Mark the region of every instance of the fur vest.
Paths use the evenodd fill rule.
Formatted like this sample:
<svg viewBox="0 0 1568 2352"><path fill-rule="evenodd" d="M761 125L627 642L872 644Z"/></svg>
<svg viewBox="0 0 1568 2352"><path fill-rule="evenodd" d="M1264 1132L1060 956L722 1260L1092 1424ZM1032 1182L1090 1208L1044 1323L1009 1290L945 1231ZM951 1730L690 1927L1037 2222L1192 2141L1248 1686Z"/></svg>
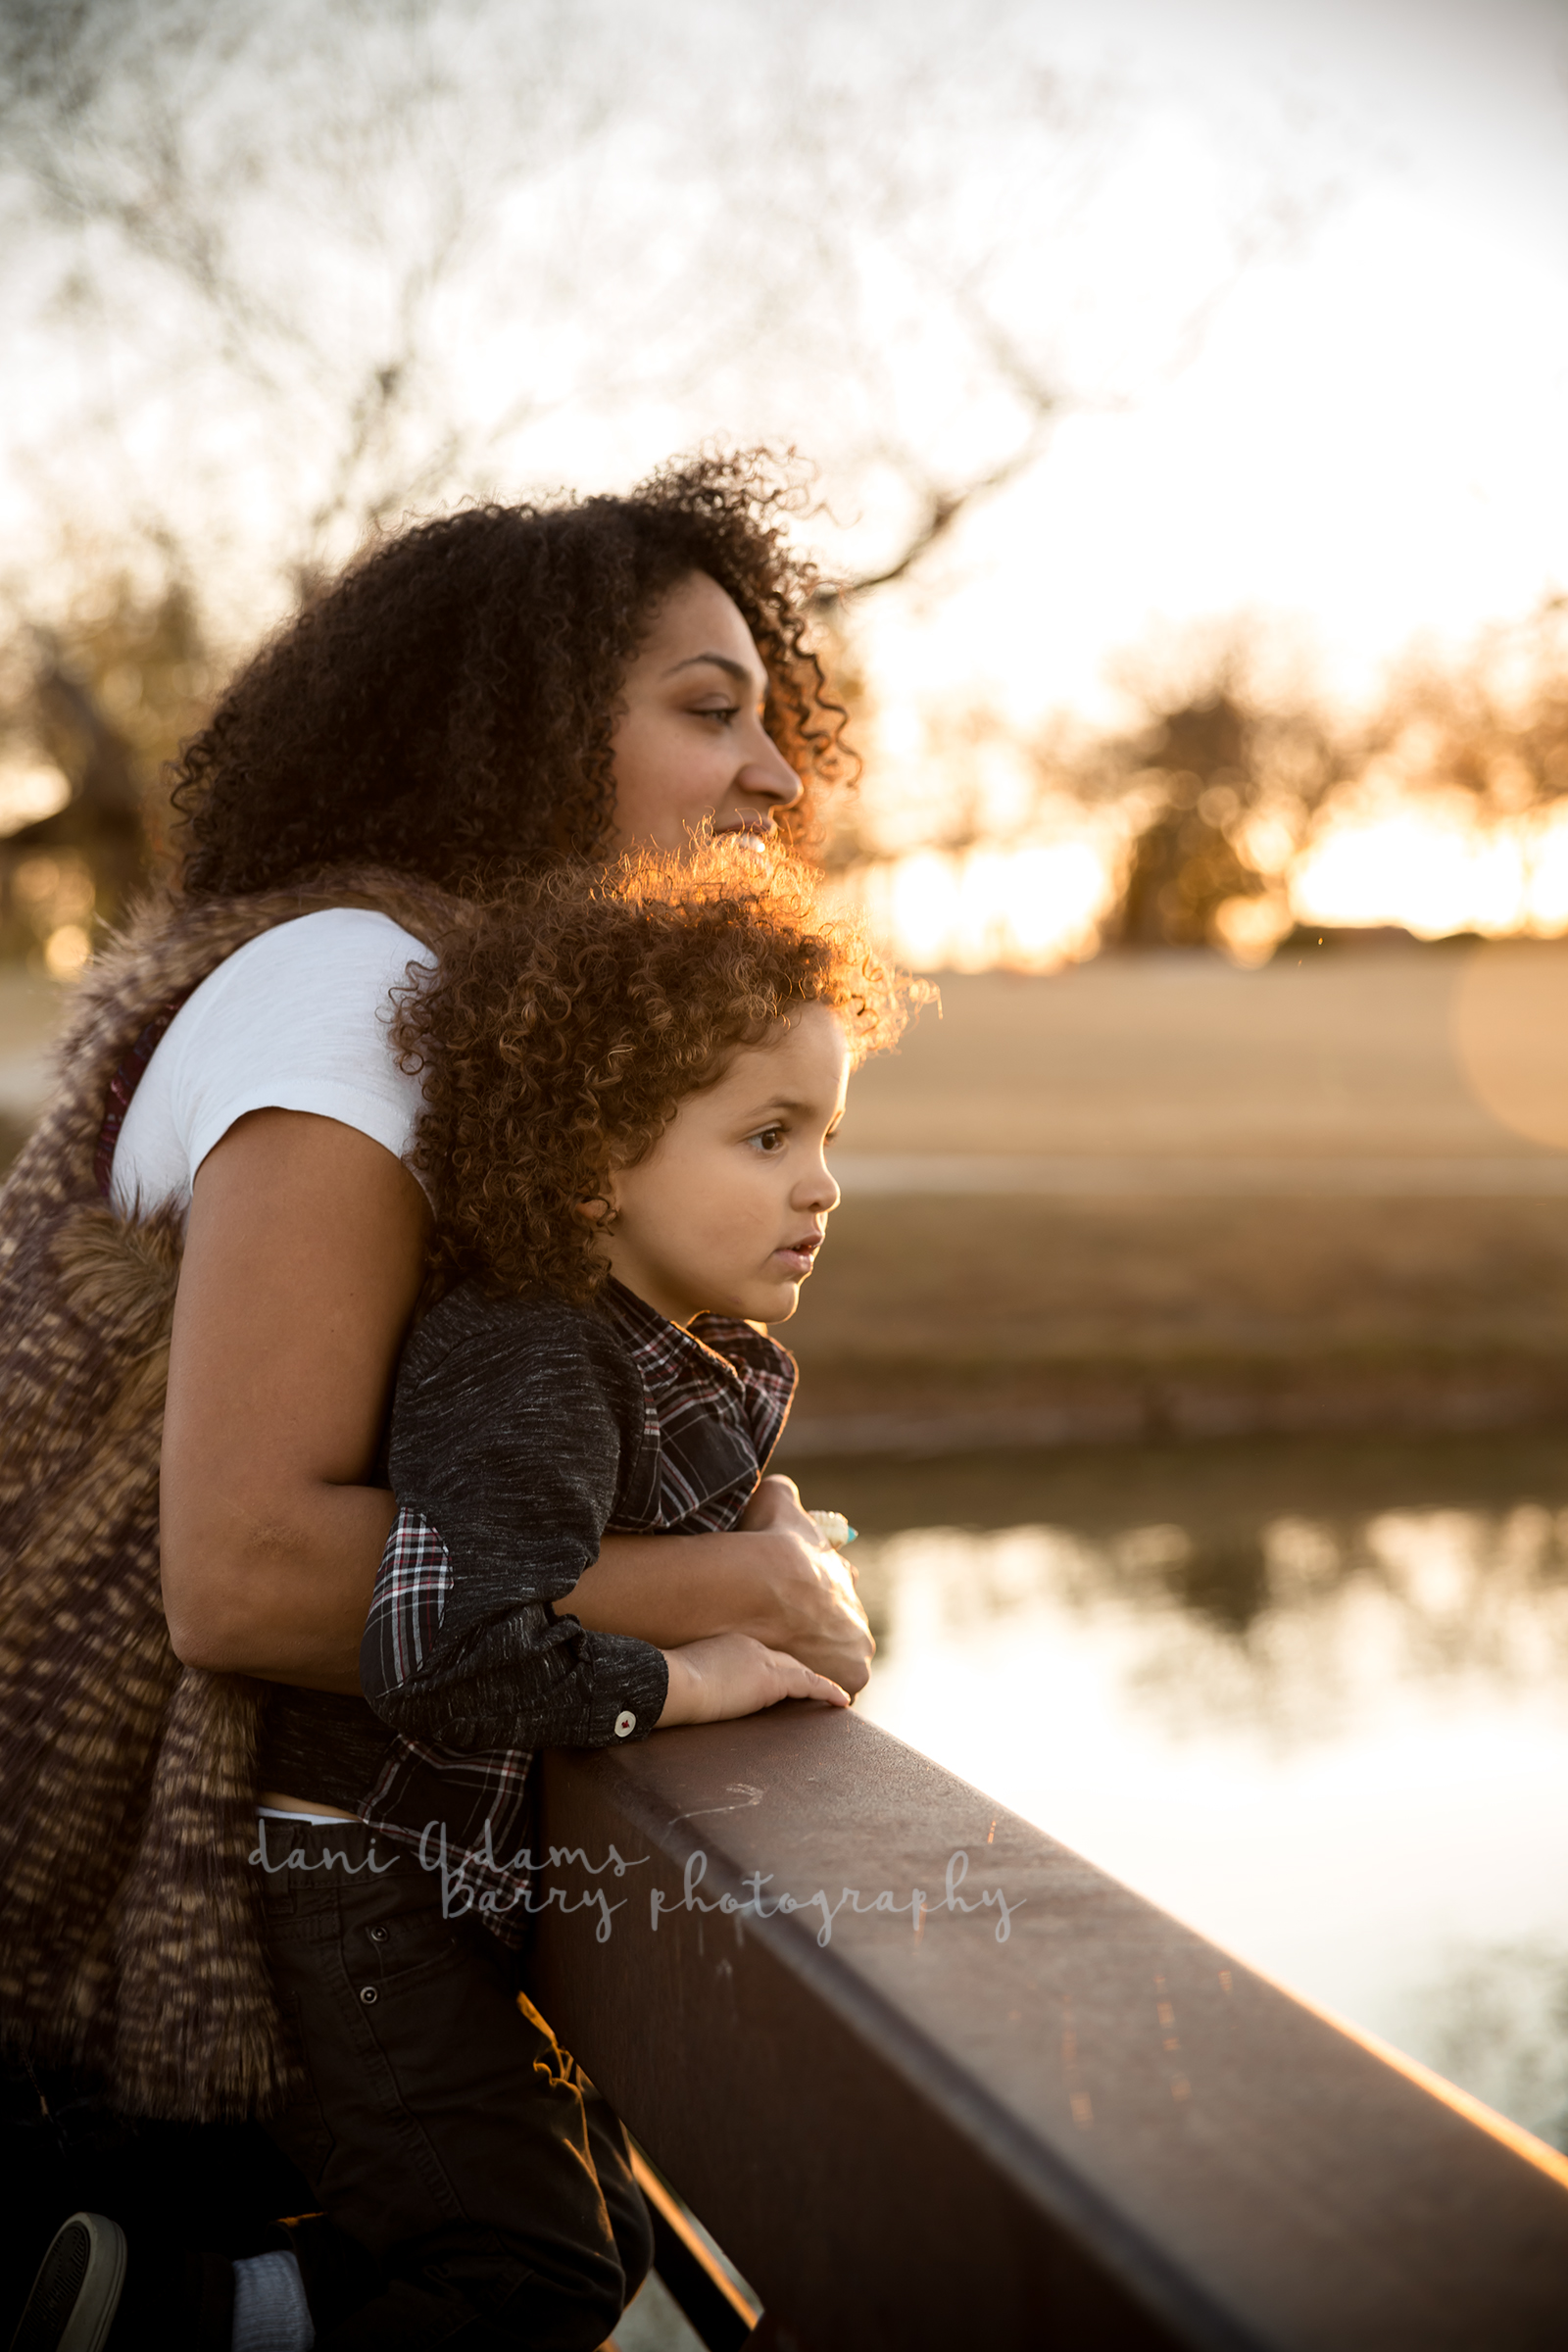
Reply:
<svg viewBox="0 0 1568 2352"><path fill-rule="evenodd" d="M282 2097L292 2068L268 1978L249 1854L255 1843L256 1758L262 1684L180 1666L171 1647L159 1592L158 1481L170 1327L183 1236L179 1210L124 1218L104 1200L93 1170L111 1086L150 1023L244 943L282 921L327 906L372 906L434 945L457 910L437 893L387 873L328 874L290 894L192 904L163 898L146 906L80 982L59 1058L59 1087L0 1197L0 2043L11 2056L90 2069L116 2105L138 2115L198 2121L265 2112Z"/></svg>

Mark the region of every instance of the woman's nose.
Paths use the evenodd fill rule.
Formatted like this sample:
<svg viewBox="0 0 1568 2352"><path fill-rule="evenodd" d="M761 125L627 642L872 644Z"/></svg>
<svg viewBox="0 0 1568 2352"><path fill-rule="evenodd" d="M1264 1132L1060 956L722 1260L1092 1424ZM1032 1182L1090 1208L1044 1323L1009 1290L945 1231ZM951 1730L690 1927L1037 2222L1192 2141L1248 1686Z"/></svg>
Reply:
<svg viewBox="0 0 1568 2352"><path fill-rule="evenodd" d="M789 807L801 798L804 788L801 778L789 765L772 741L759 725L758 739L749 749L749 755L736 776L737 787L779 807Z"/></svg>

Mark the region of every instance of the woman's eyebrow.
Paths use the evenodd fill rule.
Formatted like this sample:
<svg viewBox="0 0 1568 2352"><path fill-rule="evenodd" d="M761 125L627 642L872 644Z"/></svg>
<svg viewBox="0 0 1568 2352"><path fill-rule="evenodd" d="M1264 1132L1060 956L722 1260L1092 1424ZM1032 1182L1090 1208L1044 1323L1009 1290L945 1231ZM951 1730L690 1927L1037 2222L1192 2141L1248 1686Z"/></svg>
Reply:
<svg viewBox="0 0 1568 2352"><path fill-rule="evenodd" d="M707 664L717 667L744 684L755 684L755 674L746 664L715 653L709 652L686 658L672 665L662 674L667 678L690 666Z"/></svg>

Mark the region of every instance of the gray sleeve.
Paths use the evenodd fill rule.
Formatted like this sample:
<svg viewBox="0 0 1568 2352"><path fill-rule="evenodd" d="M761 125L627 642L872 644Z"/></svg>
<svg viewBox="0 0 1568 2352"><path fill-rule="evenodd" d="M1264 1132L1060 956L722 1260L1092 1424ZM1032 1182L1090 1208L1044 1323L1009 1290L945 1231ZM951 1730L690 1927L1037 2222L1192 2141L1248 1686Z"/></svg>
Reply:
<svg viewBox="0 0 1568 2352"><path fill-rule="evenodd" d="M626 1450L636 1443L641 1421L641 1390L589 1310L460 1307L439 1342L425 1336L409 1350L395 1399L390 1467L400 1509L381 1566L361 1653L362 1688L372 1710L397 1731L463 1750L602 1744L651 1732L665 1702L668 1670L661 1650L632 1638L595 1633L551 1610L598 1556L600 1538L613 1511Z"/></svg>

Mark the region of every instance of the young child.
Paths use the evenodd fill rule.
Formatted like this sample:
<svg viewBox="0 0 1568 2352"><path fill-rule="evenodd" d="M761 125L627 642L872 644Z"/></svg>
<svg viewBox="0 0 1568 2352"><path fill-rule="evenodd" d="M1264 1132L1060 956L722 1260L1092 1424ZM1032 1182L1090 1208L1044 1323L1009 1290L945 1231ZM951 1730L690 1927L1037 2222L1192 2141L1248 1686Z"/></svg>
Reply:
<svg viewBox="0 0 1568 2352"><path fill-rule="evenodd" d="M266 1878L270 1950L279 1991L298 2022L310 2090L273 2129L338 2227L378 2264L383 2285L322 2344L443 2341L464 2302L483 2319L474 2342L598 2346L647 2268L646 2227L618 2125L515 1990L509 1955L527 1920L524 1791L535 1748L641 1740L659 1727L744 1715L789 1696L846 1705L846 1692L795 1659L732 1631L670 1648L582 1626L570 1598L609 1530L654 1536L735 1528L754 1496L791 1402L794 1360L759 1328L793 1315L839 1195L824 1158L856 1062L895 1039L918 991L813 910L808 877L784 860L730 843L688 861L639 857L605 881L565 868L485 909L402 999L396 1037L426 1087L415 1163L435 1208L431 1305L403 1354L390 1431L390 1482L400 1501L362 1645L362 1688L388 1738L357 1829L282 1823ZM318 1868L321 1853L344 1846L364 1871Z"/></svg>

